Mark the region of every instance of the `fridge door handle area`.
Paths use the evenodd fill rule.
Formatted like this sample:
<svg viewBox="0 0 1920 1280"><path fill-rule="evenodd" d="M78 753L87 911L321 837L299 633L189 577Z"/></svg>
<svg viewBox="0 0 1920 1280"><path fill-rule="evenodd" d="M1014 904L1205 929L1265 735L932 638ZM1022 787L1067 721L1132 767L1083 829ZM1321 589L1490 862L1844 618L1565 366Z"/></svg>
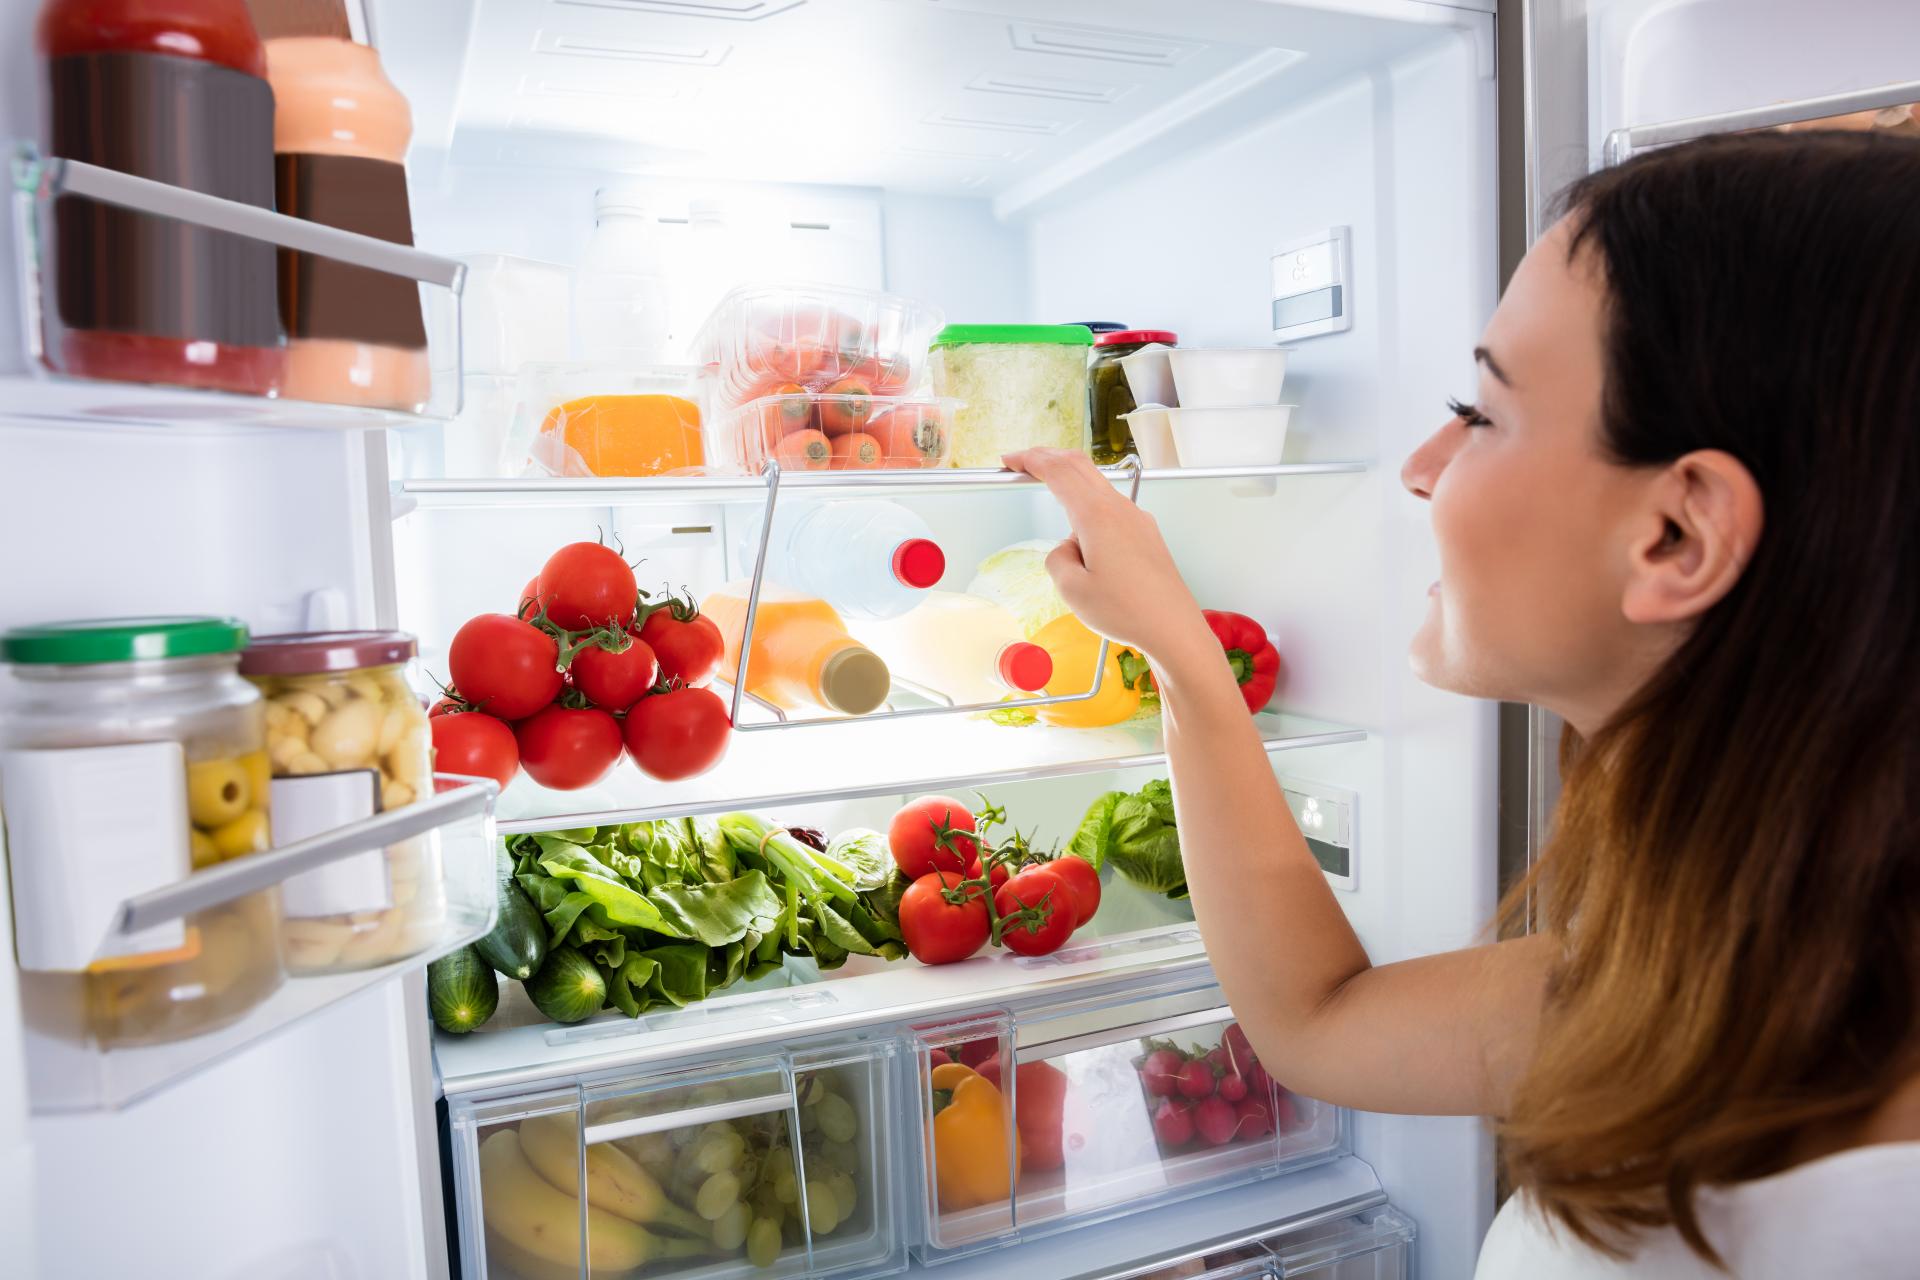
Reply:
<svg viewBox="0 0 1920 1280"><path fill-rule="evenodd" d="M709 1124L792 1110L796 1104L795 1092L788 1089L738 1099L585 1126L582 1139L587 1146L625 1138L673 1130L696 1128Z"/></svg>
<svg viewBox="0 0 1920 1280"><path fill-rule="evenodd" d="M1234 1016L1228 1007L1215 1007L1082 1034L1017 1044L1014 1053L1016 1063L1023 1064L1041 1057L1050 1058L1088 1049L1098 1048L1130 1040L1144 1039L1231 1021Z"/></svg>
<svg viewBox="0 0 1920 1280"><path fill-rule="evenodd" d="M1646 149L1679 143L1714 134L1755 130L1920 102L1920 80L1891 83L1860 90L1729 112L1615 129L1606 137L1603 162L1613 166Z"/></svg>

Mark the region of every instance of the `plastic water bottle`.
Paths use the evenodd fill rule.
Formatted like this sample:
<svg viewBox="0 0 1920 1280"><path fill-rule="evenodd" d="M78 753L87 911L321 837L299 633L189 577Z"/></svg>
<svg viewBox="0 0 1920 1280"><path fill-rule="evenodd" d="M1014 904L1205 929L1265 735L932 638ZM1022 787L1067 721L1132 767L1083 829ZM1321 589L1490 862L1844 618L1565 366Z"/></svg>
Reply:
<svg viewBox="0 0 1920 1280"><path fill-rule="evenodd" d="M994 704L1016 695L1043 692L1053 673L1052 656L1042 647L1026 640L1015 617L998 604L980 597L954 592L930 591L921 606L895 619L858 623L854 633L883 658L892 673L945 696L956 705Z"/></svg>
<svg viewBox="0 0 1920 1280"><path fill-rule="evenodd" d="M914 608L945 573L945 557L924 521L911 510L885 500L800 501L777 507L767 554L766 579L788 589L825 600L847 619L882 619L896 617ZM743 574L750 571L759 546L760 521L756 515L734 545Z"/></svg>
<svg viewBox="0 0 1920 1280"><path fill-rule="evenodd" d="M602 187L595 195L595 228L575 277L575 326L581 355L590 362L652 363L665 357L670 331L669 298L654 223L643 196L630 188Z"/></svg>

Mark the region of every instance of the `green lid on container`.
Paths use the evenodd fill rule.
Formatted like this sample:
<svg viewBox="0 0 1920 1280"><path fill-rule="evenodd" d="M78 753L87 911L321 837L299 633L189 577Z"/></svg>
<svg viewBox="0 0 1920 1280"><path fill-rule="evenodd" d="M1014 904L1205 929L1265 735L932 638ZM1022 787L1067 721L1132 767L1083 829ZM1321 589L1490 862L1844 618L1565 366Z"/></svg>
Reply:
<svg viewBox="0 0 1920 1280"><path fill-rule="evenodd" d="M248 642L248 627L238 619L207 617L145 617L58 622L15 629L0 635L0 659L17 664L85 664L188 657L239 652Z"/></svg>
<svg viewBox="0 0 1920 1280"><path fill-rule="evenodd" d="M1092 346L1092 331L1084 325L994 324L952 324L942 329L933 340L932 347L977 344L1006 344Z"/></svg>

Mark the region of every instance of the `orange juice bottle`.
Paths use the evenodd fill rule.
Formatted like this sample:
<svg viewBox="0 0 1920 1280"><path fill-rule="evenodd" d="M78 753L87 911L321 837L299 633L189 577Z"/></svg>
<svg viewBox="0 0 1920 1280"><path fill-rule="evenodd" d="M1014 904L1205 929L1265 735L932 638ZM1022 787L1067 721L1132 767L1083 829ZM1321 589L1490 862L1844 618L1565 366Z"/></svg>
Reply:
<svg viewBox="0 0 1920 1280"><path fill-rule="evenodd" d="M863 715L884 703L892 681L885 661L851 637L838 613L826 602L763 583L755 621L746 682L747 691L788 711L820 707L848 715ZM748 612L748 583L740 582L718 589L699 608L717 625L726 643L723 674L737 671Z"/></svg>

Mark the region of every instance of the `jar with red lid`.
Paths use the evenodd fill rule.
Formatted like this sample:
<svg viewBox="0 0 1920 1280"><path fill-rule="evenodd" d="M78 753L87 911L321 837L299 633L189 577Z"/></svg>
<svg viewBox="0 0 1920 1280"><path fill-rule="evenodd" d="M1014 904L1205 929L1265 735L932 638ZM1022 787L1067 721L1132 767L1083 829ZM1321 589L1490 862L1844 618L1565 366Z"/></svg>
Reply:
<svg viewBox="0 0 1920 1280"><path fill-rule="evenodd" d="M416 653L415 639L404 632L292 633L255 638L242 655L240 669L265 698L266 739L272 774L274 844L282 846L432 795L430 732L424 708L403 677L405 665ZM283 947L288 971L301 975L375 968L421 951L433 943L445 925L447 906L440 848L432 832L291 877L282 887Z"/></svg>
<svg viewBox="0 0 1920 1280"><path fill-rule="evenodd" d="M36 39L46 67L48 153L265 209L274 209L274 104L264 52L244 0L47 0L40 12ZM78 196L61 195L54 206L52 243L46 263L45 361L57 371L83 377L182 385L261 395L278 393L286 363L275 276L276 249L260 241Z"/></svg>
<svg viewBox="0 0 1920 1280"><path fill-rule="evenodd" d="M1106 332L1095 334L1088 378L1091 442L1090 451L1095 463L1114 466L1136 451L1131 429L1124 417L1137 407L1119 360L1149 345L1177 346L1177 334L1170 331L1141 329Z"/></svg>

